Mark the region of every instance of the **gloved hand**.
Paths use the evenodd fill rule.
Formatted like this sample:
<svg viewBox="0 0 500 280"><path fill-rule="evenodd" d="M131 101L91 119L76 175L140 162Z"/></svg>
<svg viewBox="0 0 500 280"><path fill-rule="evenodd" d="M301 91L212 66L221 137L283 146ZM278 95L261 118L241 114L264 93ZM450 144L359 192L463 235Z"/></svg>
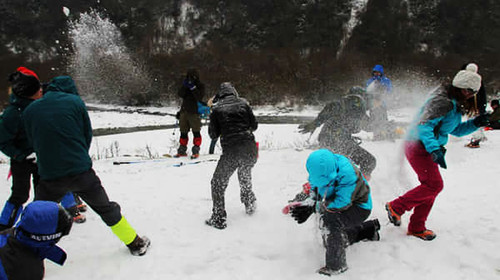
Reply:
<svg viewBox="0 0 500 280"><path fill-rule="evenodd" d="M484 115L480 115L474 118L473 122L476 127L482 127L489 126L490 124L489 117L490 119L490 114L482 114Z"/></svg>
<svg viewBox="0 0 500 280"><path fill-rule="evenodd" d="M444 153L443 149L439 149L431 152L431 157L434 162L438 164L441 168L446 169L447 167L444 157Z"/></svg>
<svg viewBox="0 0 500 280"><path fill-rule="evenodd" d="M299 125L299 132L303 134L309 133L313 133L317 127L315 122L313 120L312 122L304 124Z"/></svg>
<svg viewBox="0 0 500 280"><path fill-rule="evenodd" d="M314 206L301 204L302 205L297 205L290 208L290 210L292 217L296 220L298 224L304 223L312 214L314 211Z"/></svg>
<svg viewBox="0 0 500 280"><path fill-rule="evenodd" d="M38 162L37 161L36 153L34 152L32 153L25 158L26 161L30 161L34 163Z"/></svg>
<svg viewBox="0 0 500 280"><path fill-rule="evenodd" d="M190 90L193 91L195 88L196 90L196 86L194 82L195 81L193 81L189 79L184 79L183 84L186 87Z"/></svg>

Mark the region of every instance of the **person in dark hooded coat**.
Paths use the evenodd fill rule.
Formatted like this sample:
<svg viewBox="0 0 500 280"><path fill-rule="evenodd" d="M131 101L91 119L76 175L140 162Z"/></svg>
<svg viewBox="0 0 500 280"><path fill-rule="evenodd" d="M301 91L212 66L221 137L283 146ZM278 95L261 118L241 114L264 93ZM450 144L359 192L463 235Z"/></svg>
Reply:
<svg viewBox="0 0 500 280"><path fill-rule="evenodd" d="M147 251L151 241L145 236L140 237L135 230L122 215L119 204L110 200L98 177L92 167L92 161L88 153L92 139L92 129L89 116L85 104L79 95L75 84L72 78L68 76L60 76L54 78L47 87L47 91L42 98L33 102L24 112L24 122L27 136L37 155L37 161L40 178L40 182L35 194L35 200L41 200L60 201L66 192L72 191L80 196L101 218L112 231L129 249L132 255L144 255Z"/></svg>
<svg viewBox="0 0 500 280"><path fill-rule="evenodd" d="M187 147L189 139L188 136L189 131L192 130L193 136L193 145L191 158L198 158L201 144L202 143L201 130L201 119L198 106L200 106L205 94L205 85L200 81L199 72L195 69L189 69L178 91L178 96L182 98L181 109L178 114L179 118L180 135L179 146L177 153L174 157L183 157L187 156Z"/></svg>
<svg viewBox="0 0 500 280"><path fill-rule="evenodd" d="M354 87L349 90L348 94L341 98L328 103L318 115L316 119L309 123L299 126L300 133L313 133L316 128L323 125L323 127L318 137L320 147L329 149L336 153L344 155L354 161L361 169L368 181L371 177L371 174L376 166L376 158L369 152L360 146L358 142L354 139L352 135L360 132L363 125L367 120L365 101L360 94L364 94L364 90L358 87Z"/></svg>
<svg viewBox="0 0 500 280"><path fill-rule="evenodd" d="M49 201L34 201L26 206L21 216L20 221L15 228L6 230L0 233L0 279L5 280L13 280L17 279L28 280L39 280L44 278L44 259L48 259L57 264L63 265L67 257L65 252L60 248L56 244L62 237L69 234L72 226L72 217L60 206L57 203Z"/></svg>
<svg viewBox="0 0 500 280"><path fill-rule="evenodd" d="M254 213L256 200L254 192L252 190L251 171L257 160L257 148L253 132L257 129L258 125L252 110L247 101L238 97L237 91L230 83L226 82L221 84L218 92L215 97L217 102L213 107L210 117L209 134L212 139L220 137L220 141L223 151L221 155L211 181L213 206L211 218L206 221L207 224L219 229L224 229L226 226L226 221L225 200L224 195L231 175L237 170L241 190L240 195L241 202L245 205L246 213L250 215Z"/></svg>

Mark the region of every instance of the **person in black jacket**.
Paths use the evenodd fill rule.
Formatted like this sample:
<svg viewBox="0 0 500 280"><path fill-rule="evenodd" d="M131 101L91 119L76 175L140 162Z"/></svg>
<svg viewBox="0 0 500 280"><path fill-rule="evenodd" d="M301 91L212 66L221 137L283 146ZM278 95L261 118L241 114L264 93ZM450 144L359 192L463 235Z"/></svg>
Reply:
<svg viewBox="0 0 500 280"><path fill-rule="evenodd" d="M241 202L245 205L246 214L250 215L254 213L256 204L255 194L252 190L251 171L257 160L257 148L253 132L257 129L258 125L252 110L247 101L238 97L238 93L231 83L225 82L220 85L220 88L216 96L217 103L213 106L210 117L209 134L212 139L219 137L222 148L222 154L219 160L211 181L213 206L211 218L206 221L207 224L219 229L224 229L226 226L226 221L225 200L224 195L231 175L237 170L241 190L240 195Z"/></svg>
<svg viewBox="0 0 500 280"><path fill-rule="evenodd" d="M64 209L55 202L47 201L35 201L27 205L22 214L20 221L15 228L4 231L0 233L0 279L5 280L11 279L36 280L43 279L45 270L44 265L44 259L48 259L57 264L63 265L67 257L65 252L60 248L56 244L62 237L69 234L72 226L72 218Z"/></svg>
<svg viewBox="0 0 500 280"><path fill-rule="evenodd" d="M299 126L300 133L313 133L316 128L323 125L323 127L318 137L320 147L329 149L335 153L343 155L354 161L360 168L366 179L370 181L371 175L376 166L376 158L370 153L359 145L359 142L354 139L352 135L361 131L362 124L367 122L366 108L364 98L359 94L365 91L358 87L354 87L349 90L348 94L339 99L328 103L318 115L316 119L309 123Z"/></svg>
<svg viewBox="0 0 500 280"><path fill-rule="evenodd" d="M182 98L182 102L181 109L179 113L179 125L181 134L179 139L180 144L177 153L174 157L183 157L187 156L188 132L192 129L193 135L193 145L191 158L198 158L202 140L200 130L201 132L201 119L198 110L198 103L201 102L205 94L205 86L200 80L198 71L194 69L189 69L185 77L182 82L182 85L178 91L178 95Z"/></svg>

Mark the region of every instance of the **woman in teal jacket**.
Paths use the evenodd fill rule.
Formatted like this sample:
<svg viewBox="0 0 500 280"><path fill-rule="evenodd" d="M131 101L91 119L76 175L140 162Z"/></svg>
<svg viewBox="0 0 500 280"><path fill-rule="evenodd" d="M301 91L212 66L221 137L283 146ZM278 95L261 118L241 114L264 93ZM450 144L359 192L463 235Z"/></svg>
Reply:
<svg viewBox="0 0 500 280"><path fill-rule="evenodd" d="M292 203L290 209L291 214L299 224L304 223L313 212L319 213L324 226L326 230L323 237L326 248L326 265L317 272L321 274L329 275L342 273L347 270L345 251L346 246L365 239L375 241L381 239L377 231L381 228L377 219L364 222L371 213L372 203L369 185L357 167L349 159L342 155L335 154L326 148L312 152L307 160L306 167L309 174L309 182L311 190L308 198L301 202Z"/></svg>
<svg viewBox="0 0 500 280"><path fill-rule="evenodd" d="M462 70L457 73L450 85L443 89L438 89L424 105L420 111L417 121L409 132L409 136L405 143L405 154L410 164L417 174L421 184L403 195L386 204L386 208L390 222L400 227L402 214L413 209L413 213L410 218L407 234L426 240L432 240L437 236L434 232L426 228L425 224L435 199L443 188L443 181L438 166L445 169L447 168L444 156L446 151L444 147L447 143L449 134L460 137L474 132L477 128L488 124L488 115L483 115L462 123L462 115L472 109L466 100L474 96L481 86L481 77L476 72L469 70Z"/></svg>

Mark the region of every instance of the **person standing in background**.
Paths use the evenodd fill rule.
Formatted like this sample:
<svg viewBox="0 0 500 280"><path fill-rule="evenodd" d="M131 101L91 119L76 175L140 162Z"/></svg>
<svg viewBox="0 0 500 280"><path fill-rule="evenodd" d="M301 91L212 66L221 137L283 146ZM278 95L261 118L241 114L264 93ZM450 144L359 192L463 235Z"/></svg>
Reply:
<svg viewBox="0 0 500 280"><path fill-rule="evenodd" d="M201 102L205 95L205 85L200 81L199 72L195 69L188 69L186 76L182 79L182 84L178 91L178 95L182 98L181 108L179 114L179 120L180 134L181 132L177 154L173 157L183 157L187 156L187 146L189 141L188 132L192 129L193 137L193 145L191 158L195 159L199 157L200 148L202 141L201 132L201 118L198 112L198 102Z"/></svg>

